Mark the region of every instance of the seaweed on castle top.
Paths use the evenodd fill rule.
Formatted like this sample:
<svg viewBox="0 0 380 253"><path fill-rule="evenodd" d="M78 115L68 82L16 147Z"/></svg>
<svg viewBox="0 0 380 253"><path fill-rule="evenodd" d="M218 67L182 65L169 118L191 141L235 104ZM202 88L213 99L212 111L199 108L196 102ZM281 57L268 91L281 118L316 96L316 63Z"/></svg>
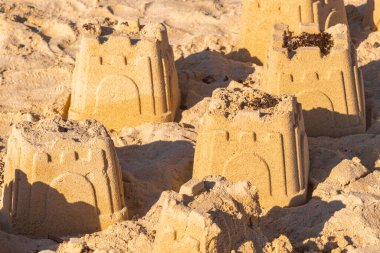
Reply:
<svg viewBox="0 0 380 253"><path fill-rule="evenodd" d="M284 40L286 43L289 29L289 25L279 24L274 26L273 38L267 65L267 73L260 86L263 91L276 95L285 94L295 95L302 106L307 135L315 137L322 136L339 137L345 135L361 133L365 132L365 101L362 75L357 63L355 50L352 46L348 26L341 24L336 25L325 30L330 36L323 38L322 34L317 31L318 26L313 23L299 25L299 34L308 33L320 34L319 38L315 39L319 43L310 43L313 37L296 38L288 45L291 49L284 47ZM327 55L322 52L330 50Z"/></svg>
<svg viewBox="0 0 380 253"><path fill-rule="evenodd" d="M289 52L297 50L300 47L319 47L321 51L322 55L324 55L324 56L329 54L331 49L334 45L333 36L329 33L325 32L314 34L304 32L297 36L293 34L295 33L290 31L285 31L284 34L283 44L283 48L287 48Z"/></svg>
<svg viewBox="0 0 380 253"><path fill-rule="evenodd" d="M282 23L288 25L290 29L296 33L296 35L300 35L298 28L300 24L304 24L313 23L317 26L318 32L324 32L329 28L337 24L348 24L344 2L344 0L289 0L243 0L243 12L241 22L242 24L239 41L239 50L238 54L243 60L252 61L263 66L268 63L268 48L270 48L272 31L273 25Z"/></svg>
<svg viewBox="0 0 380 253"><path fill-rule="evenodd" d="M108 17L98 19L94 18L88 19L83 20L78 26L79 30L82 34L87 35L98 36L98 37L102 36L106 36L117 33L122 34L120 33L131 35L138 35L143 27L140 23L138 19L131 20L127 20L120 18L116 19L112 19Z"/></svg>
<svg viewBox="0 0 380 253"><path fill-rule="evenodd" d="M161 32L166 29L159 23L152 23L140 24L140 20L134 20L116 19L104 18L106 19L98 20L93 19L89 20L85 20L79 25L79 29L84 36L89 37L94 37L98 38L99 42L102 43L106 42L110 36L122 36L130 38L132 44L135 44L144 39L151 40L162 40L162 36Z"/></svg>
<svg viewBox="0 0 380 253"><path fill-rule="evenodd" d="M233 119L239 111L258 111L262 115L273 114L276 107L282 101L282 97L273 96L269 94L249 86L240 85L239 87L230 85L229 87L225 88L221 88L214 91L212 97L208 110L208 113L213 114L220 114L229 119Z"/></svg>

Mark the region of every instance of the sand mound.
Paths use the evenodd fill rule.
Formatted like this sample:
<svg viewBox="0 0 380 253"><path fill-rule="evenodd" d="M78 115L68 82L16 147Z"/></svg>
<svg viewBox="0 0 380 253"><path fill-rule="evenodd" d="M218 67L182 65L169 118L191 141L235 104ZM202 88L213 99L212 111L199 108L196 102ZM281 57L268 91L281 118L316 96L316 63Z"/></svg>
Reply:
<svg viewBox="0 0 380 253"><path fill-rule="evenodd" d="M111 227L106 231L86 236L78 240L62 244L57 252L72 252L76 248L82 250L96 250L118 252L154 252L194 252L194 245L198 245L201 252L225 252L233 250L240 252L261 252L267 241L258 228L258 217L260 210L257 201L256 189L245 181L233 184L221 178L208 178L203 182L204 186L192 196L184 195L169 191L163 193L160 198L145 217L139 220L124 222ZM176 238L168 235L172 233L176 233Z"/></svg>
<svg viewBox="0 0 380 253"><path fill-rule="evenodd" d="M350 252L355 249L379 244L379 216L374 210L379 205L379 201L375 194L379 194L376 185L379 179L379 172L365 176L366 172L362 165L350 160L346 160L334 168L331 172L331 176L324 182L319 184L314 192L311 200L305 205L301 207L289 209L274 208L262 218L262 228L265 234L270 238L274 238L281 234L287 235L296 249L302 252L306 251L341 252ZM341 182L337 183L337 177ZM350 168L349 172L346 171Z"/></svg>
<svg viewBox="0 0 380 253"><path fill-rule="evenodd" d="M242 87L231 87L223 89L218 89L213 92L212 98L209 106L208 113L215 114L223 114L227 118L232 118L240 111L258 111L263 114L271 114L274 112L274 108L278 105L282 98L271 96L271 95L256 89L246 86Z"/></svg>
<svg viewBox="0 0 380 253"><path fill-rule="evenodd" d="M105 128L99 123L93 120L79 121L65 121L60 118L56 118L52 120L41 120L36 122L24 121L16 124L15 127L23 136L25 140L36 146L47 145L49 146L60 140L71 140L83 143L87 142L93 138L107 139L109 136Z"/></svg>
<svg viewBox="0 0 380 253"><path fill-rule="evenodd" d="M177 123L153 123L131 128L124 128L119 134L115 133L112 134L121 166L126 189L127 203L130 217L136 216L141 217L147 213L150 208L158 199L162 191L169 190L179 191L181 185L188 181L191 177L194 157L194 149L196 134L193 129L184 127Z"/></svg>
<svg viewBox="0 0 380 253"><path fill-rule="evenodd" d="M35 240L37 239L31 239L23 236L8 234L1 231L0 232L0 246L1 244L0 252L3 253L8 253L14 252L12 253L34 252L40 252L41 250L45 250L51 248L51 249L55 249L57 243L51 240L47 239Z"/></svg>

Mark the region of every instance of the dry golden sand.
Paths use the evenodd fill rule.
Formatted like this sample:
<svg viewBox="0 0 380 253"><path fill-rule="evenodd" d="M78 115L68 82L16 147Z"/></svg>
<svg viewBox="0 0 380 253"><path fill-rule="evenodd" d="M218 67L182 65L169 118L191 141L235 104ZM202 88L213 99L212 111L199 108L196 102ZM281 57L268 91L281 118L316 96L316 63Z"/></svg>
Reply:
<svg viewBox="0 0 380 253"><path fill-rule="evenodd" d="M168 29L170 41L173 46L182 94L181 110L177 118L178 123L149 124L110 133L116 145L126 188L127 203L131 220L116 224L105 231L84 236L79 239L69 238L34 239L0 232L0 253L35 252L46 250L67 252L151 252L159 222L164 198L177 199L176 192L191 177L195 143L200 116L206 111L210 97L214 89L227 86L232 80L259 87L264 68L252 64L235 61L232 53L239 32L240 0L206 0L202 1L152 0L0 0L0 9L0 183L7 140L12 124L21 120L35 120L64 113L69 99L71 78L82 30L80 26L88 19L97 21L106 33L111 21L121 18L142 18L142 21L164 22ZM270 252L377 252L380 247L380 189L379 157L380 143L380 45L380 32L372 32L360 26L364 11L364 0L346 0L352 39L357 50L359 65L363 72L368 112L372 113L372 123L365 134L336 138L309 138L311 163L310 182L312 191L308 204L293 208L276 208L248 213L256 219L251 225L257 236L250 242L250 237L245 238L246 243L231 242L237 252L265 251ZM216 196L226 201L234 200L245 207L232 215L239 217L244 208L253 208L256 204L245 200L255 198L255 191L239 192L236 187L220 178L215 178L220 186L211 193L195 199L213 204L220 211ZM190 206L178 200L178 205L188 208L207 210L200 202ZM240 200L236 195L245 197Z"/></svg>

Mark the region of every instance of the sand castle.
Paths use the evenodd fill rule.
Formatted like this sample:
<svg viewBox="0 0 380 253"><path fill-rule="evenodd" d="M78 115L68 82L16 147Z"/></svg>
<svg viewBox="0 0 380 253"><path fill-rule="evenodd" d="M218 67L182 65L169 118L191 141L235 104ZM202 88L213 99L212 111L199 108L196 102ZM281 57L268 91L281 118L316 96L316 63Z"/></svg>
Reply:
<svg viewBox="0 0 380 253"><path fill-rule="evenodd" d="M346 135L364 133L366 127L364 93L362 74L357 65L355 51L351 46L349 36L346 25L337 25L327 30L326 34L318 34L318 26L314 24L300 25L300 33L306 32L312 35L304 34L304 38L294 38L294 42L302 44L302 40L310 44L306 46L292 44L293 37L288 35L288 26L282 25L275 25L272 47L269 54L269 62L267 66L267 73L260 88L269 93L277 95L284 94L289 94L297 96L297 100L302 104L306 130L308 136L326 136L337 137ZM313 35L318 42L313 46Z"/></svg>
<svg viewBox="0 0 380 253"><path fill-rule="evenodd" d="M209 175L221 175L232 181L247 180L258 188L260 204L267 208L274 206L285 206L301 204L305 201L308 177L309 164L308 145L307 137L305 133L301 106L296 101L294 97L289 96L275 97L249 87L239 88L229 88L215 90L207 111L201 120L196 148L193 177L200 179Z"/></svg>
<svg viewBox="0 0 380 253"><path fill-rule="evenodd" d="M174 63L174 58L171 46L169 44L166 28L162 25L149 24L143 27L137 22L124 24L123 32L106 37L86 36L82 39L73 76L71 106L69 112L69 119L95 119L103 123L106 127L118 130L124 127L128 127L150 122L168 122L174 119L180 98L177 75Z"/></svg>
<svg viewBox="0 0 380 253"><path fill-rule="evenodd" d="M365 27L369 27L373 30L378 30L380 26L380 1L378 0L367 0L367 4L365 14L363 18L363 24Z"/></svg>
<svg viewBox="0 0 380 253"><path fill-rule="evenodd" d="M346 12L343 0L255 0L244 0L243 4L242 27L239 42L239 48L247 52L253 60L257 63L266 64L271 41L272 29L273 25L279 23L283 23L288 25L292 31L298 31L298 27L300 23L315 23L319 24L321 30L323 31L330 27L340 23L347 24Z"/></svg>
<svg viewBox="0 0 380 253"><path fill-rule="evenodd" d="M5 171L5 180L0 218L1 228L7 231L41 236L52 235L63 235L85 233L97 231L126 218L127 210L125 203L120 169L112 141L103 126L94 121L72 122L55 119L53 120L43 120L36 123L26 122L19 123L15 126L9 139Z"/></svg>
<svg viewBox="0 0 380 253"><path fill-rule="evenodd" d="M210 178L203 181L192 180L185 186L191 189L192 194L165 193L161 198L164 201L158 223L158 228L154 243L154 253L180 253L184 252L195 253L218 252L236 252L232 249L235 249L239 252L256 252L254 246L259 246L264 241L264 237L254 224L259 212L259 206L257 202L257 194L254 187L252 187L245 182L239 182L235 184L230 184L224 181L218 182ZM249 204L250 208L245 210L240 203Z"/></svg>

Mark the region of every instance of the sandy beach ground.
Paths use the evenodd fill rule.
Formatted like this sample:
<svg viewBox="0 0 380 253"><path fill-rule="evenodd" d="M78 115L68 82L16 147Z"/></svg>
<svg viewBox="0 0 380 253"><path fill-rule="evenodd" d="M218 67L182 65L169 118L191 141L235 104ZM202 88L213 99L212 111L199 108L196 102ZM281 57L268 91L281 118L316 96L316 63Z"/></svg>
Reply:
<svg viewBox="0 0 380 253"><path fill-rule="evenodd" d="M226 87L231 81L246 82L258 87L264 71L263 67L233 59L240 27L241 0L64 0L0 0L0 182L1 186L7 141L12 125L19 120L34 120L65 114L71 88L71 77L82 31L81 24L90 20L105 27L114 20L140 18L141 22L162 22L167 26L170 42L173 46L181 91L182 103L175 123L147 124L133 128L126 128L119 132L110 132L116 146L126 186L127 205L132 219L115 225L104 231L69 240L68 238L32 239L26 237L6 234L0 231L0 253L13 252L37 252L42 249L63 252L151 252L159 213L162 208L161 192L169 190L178 191L181 185L191 178L198 123L200 117L205 111L213 90L220 87ZM346 2L352 40L357 50L358 61L364 77L369 127L365 134L348 136L334 139L326 137L309 138L311 163L310 182L311 190L308 203L300 207L263 209L256 225L261 234L260 241L265 247L266 252L378 252L380 248L380 171L380 53L380 33L364 29L361 24L366 0L351 0ZM240 252L253 252L242 247Z"/></svg>

